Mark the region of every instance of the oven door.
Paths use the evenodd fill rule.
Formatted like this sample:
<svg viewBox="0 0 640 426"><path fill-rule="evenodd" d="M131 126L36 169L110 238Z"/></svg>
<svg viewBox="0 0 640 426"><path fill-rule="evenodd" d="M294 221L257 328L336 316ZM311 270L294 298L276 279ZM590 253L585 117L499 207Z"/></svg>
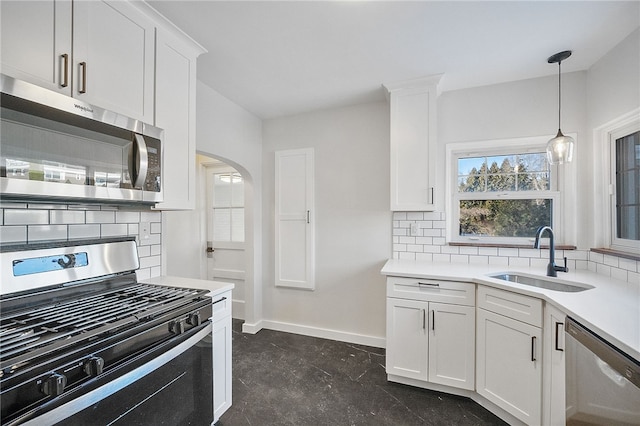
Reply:
<svg viewBox="0 0 640 426"><path fill-rule="evenodd" d="M185 424L210 425L213 421L213 372L212 323L208 321L201 326L190 330L161 345L150 350L115 371L99 376L89 389L86 388L75 393L81 393L68 402L51 409L24 423L28 425L52 425L60 423L66 425L181 425Z"/></svg>
<svg viewBox="0 0 640 426"><path fill-rule="evenodd" d="M566 425L640 425L640 362L628 356L571 318L567 318L566 328Z"/></svg>

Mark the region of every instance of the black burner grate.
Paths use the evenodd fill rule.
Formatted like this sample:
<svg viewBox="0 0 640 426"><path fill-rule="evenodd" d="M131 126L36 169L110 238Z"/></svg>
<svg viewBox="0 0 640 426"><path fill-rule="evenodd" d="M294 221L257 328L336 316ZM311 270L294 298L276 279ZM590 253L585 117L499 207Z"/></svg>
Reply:
<svg viewBox="0 0 640 426"><path fill-rule="evenodd" d="M110 332L172 310L205 293L203 290L168 287L137 283L132 285L51 304L10 313L2 312L0 328L0 360L2 364L0 370L4 370L5 366L19 362L19 358L24 358L35 352L48 351L56 347L68 344L72 341Z"/></svg>

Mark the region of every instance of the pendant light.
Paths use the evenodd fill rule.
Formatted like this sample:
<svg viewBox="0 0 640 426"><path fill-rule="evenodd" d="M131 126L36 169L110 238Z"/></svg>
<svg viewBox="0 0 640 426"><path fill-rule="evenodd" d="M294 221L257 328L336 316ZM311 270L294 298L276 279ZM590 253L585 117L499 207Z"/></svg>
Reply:
<svg viewBox="0 0 640 426"><path fill-rule="evenodd" d="M561 104L561 62L571 56L572 52L570 51L564 51L557 53L548 58L548 63L558 63L558 131L556 136L548 142L546 149L547 158L549 163L553 165L571 162L573 154L574 143L574 139L569 136L564 136L560 128Z"/></svg>

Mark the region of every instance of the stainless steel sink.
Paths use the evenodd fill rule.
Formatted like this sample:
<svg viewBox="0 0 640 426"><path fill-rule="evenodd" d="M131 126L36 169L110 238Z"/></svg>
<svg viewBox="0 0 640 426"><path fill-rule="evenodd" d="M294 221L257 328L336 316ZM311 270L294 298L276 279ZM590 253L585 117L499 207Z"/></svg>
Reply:
<svg viewBox="0 0 640 426"><path fill-rule="evenodd" d="M571 284L549 280L543 278L511 273L501 273L503 274L490 275L490 277L515 283L563 292L579 292L591 289L594 287L586 284Z"/></svg>

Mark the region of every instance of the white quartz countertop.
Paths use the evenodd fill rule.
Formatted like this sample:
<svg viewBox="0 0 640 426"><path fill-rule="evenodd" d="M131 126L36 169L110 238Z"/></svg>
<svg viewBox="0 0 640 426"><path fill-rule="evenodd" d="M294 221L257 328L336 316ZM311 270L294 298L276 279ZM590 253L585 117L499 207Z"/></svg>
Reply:
<svg viewBox="0 0 640 426"><path fill-rule="evenodd" d="M640 361L640 283L629 283L617 280L586 270L570 271L566 273L558 272L558 278L545 277L546 268L534 267L510 267L490 265L475 265L390 259L381 270L382 275L392 276L472 282L540 298L553 305L629 355ZM507 272L517 272L559 282L594 287L588 290L579 292L561 292L494 279L488 276Z"/></svg>
<svg viewBox="0 0 640 426"><path fill-rule="evenodd" d="M211 297L215 297L217 295L233 289L235 285L231 283L216 281L204 280L171 276L160 276L140 281L146 283L160 285L186 288L201 289L209 290Z"/></svg>

